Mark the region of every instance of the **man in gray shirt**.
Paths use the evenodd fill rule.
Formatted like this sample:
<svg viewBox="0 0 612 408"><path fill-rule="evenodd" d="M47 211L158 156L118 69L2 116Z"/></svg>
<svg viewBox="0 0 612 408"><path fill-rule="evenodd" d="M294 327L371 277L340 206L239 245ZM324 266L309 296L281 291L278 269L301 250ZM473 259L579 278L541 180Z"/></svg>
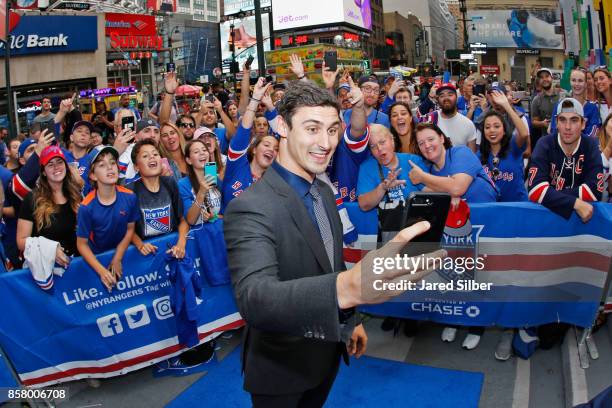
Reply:
<svg viewBox="0 0 612 408"><path fill-rule="evenodd" d="M54 120L55 114L51 112L51 99L48 97L43 97L41 104L42 109L41 113L36 116L31 123L45 123Z"/></svg>
<svg viewBox="0 0 612 408"><path fill-rule="evenodd" d="M533 100L531 106L531 119L534 132L532 134L532 146L534 147L539 137L546 135L547 131L554 108L559 100L559 94L555 92L552 81L553 81L552 72L546 68L540 68L536 73L536 77L540 82L542 93L536 96Z"/></svg>

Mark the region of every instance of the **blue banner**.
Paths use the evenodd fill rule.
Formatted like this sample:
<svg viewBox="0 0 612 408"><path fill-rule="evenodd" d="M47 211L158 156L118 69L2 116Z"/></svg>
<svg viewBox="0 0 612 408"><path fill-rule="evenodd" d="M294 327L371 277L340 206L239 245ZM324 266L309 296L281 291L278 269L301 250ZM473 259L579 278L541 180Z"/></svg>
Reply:
<svg viewBox="0 0 612 408"><path fill-rule="evenodd" d="M17 25L11 32L11 55L19 56L24 55L88 51L94 51L98 48L97 25L97 16L21 16ZM5 45L3 41L0 45L0 57L5 55Z"/></svg>
<svg viewBox="0 0 612 408"><path fill-rule="evenodd" d="M28 269L0 275L0 297L3 301L3 312L0 317L0 343L24 385L42 386L91 377L109 377L126 373L179 354L185 348L178 343L176 322L170 302L172 288L165 270L152 270L153 256L144 257L131 245L123 259L124 275L110 294L103 286L97 274L80 258L75 258L62 277L55 276L53 289L47 293L36 286ZM204 288L199 309L198 331L200 342L207 341L226 330L239 327L244 323L237 311L230 285L210 287L202 276ZM176 233L150 241L161 250L176 242ZM200 261L193 240L188 240L187 252L195 261L196 267L200 269ZM109 252L97 257L103 265L109 264L113 254Z"/></svg>
<svg viewBox="0 0 612 408"><path fill-rule="evenodd" d="M568 221L543 207L532 203L471 204L469 219L459 228L445 228L442 245L450 251L459 248L477 255L488 253L489 270L467 276L477 282L494 282L490 291L409 291L399 300L379 305L362 307L361 311L381 315L435 321L440 323L479 326L525 327L560 321L586 327L592 324L604 293L604 288L609 269L612 246L612 204L596 203L592 220L585 224L574 214ZM377 229L377 211L362 212L355 203L347 205L349 215L360 236L355 246L344 249L345 260L350 264L359 261L367 251L375 246ZM457 277L452 271L437 270L426 278L448 283Z"/></svg>

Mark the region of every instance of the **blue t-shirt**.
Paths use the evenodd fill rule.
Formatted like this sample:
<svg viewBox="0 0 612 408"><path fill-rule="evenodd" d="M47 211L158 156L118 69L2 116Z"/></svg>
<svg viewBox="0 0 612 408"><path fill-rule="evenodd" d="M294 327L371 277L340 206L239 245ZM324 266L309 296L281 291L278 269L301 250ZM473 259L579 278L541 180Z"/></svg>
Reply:
<svg viewBox="0 0 612 408"><path fill-rule="evenodd" d="M2 237L2 242L7 245L12 244L16 244L16 233L17 217L4 217L5 226L4 230L1 235ZM8 197L9 185L14 175L14 173L3 166L0 166L0 179L2 183L5 193L5 199L4 206L9 208L12 204L10 202Z"/></svg>
<svg viewBox="0 0 612 408"><path fill-rule="evenodd" d="M368 124L380 124L390 128L390 122L387 114L381 111L375 110L377 109L372 109L371 113L368 116L367 120ZM345 124L349 125L352 112L352 109L349 109L344 112L344 120Z"/></svg>
<svg viewBox="0 0 612 408"><path fill-rule="evenodd" d="M218 128L218 127L213 129L214 132L217 137L221 151L222 154L226 155L228 151L229 146L229 142L226 137L226 128Z"/></svg>
<svg viewBox="0 0 612 408"><path fill-rule="evenodd" d="M529 201L524 181L523 162L523 154L528 146L526 142L521 149L517 146L515 137L512 137L506 156L501 158L497 166L498 171L496 178L492 172L495 167L493 164L493 154L489 153L488 164L484 165L484 169L495 183L500 193L499 201L504 202ZM477 152L478 156L480 160L480 152Z"/></svg>
<svg viewBox="0 0 612 408"><path fill-rule="evenodd" d="M409 160L420 167L427 172L429 171L422 158L416 155L407 153L396 153L398 160L398 165L401 169L397 179L406 181L406 185L399 185L387 191L388 198L385 201L405 201L409 196L411 192L422 190L424 186L421 184L416 185L412 184L409 177L409 173L412 168L409 162ZM382 181L379 170L379 163L373 156L362 163L359 169L359 174L357 186L357 196L365 194L375 189ZM389 174L389 168L381 166L384 178Z"/></svg>
<svg viewBox="0 0 612 408"><path fill-rule="evenodd" d="M183 216L186 220L187 215L195 200L196 196L192 186L191 181L188 176L187 176L180 179L178 183L179 195L182 204ZM217 214L220 212L221 206L221 193L218 189L222 188L222 182L221 185L216 187L212 187L208 192L205 199L205 202L207 206L207 211ZM203 222L201 216L200 216L194 225L200 224ZM217 182L220 182L219 178Z"/></svg>
<svg viewBox="0 0 612 408"><path fill-rule="evenodd" d="M67 165L71 165L71 163L76 163L77 168L79 174L84 181L85 185L83 191L84 195L87 195L91 189L89 181L89 156L90 155L86 154L79 159L75 159L71 151L61 148L66 158Z"/></svg>
<svg viewBox="0 0 612 408"><path fill-rule="evenodd" d="M126 234L128 224L137 222L140 218L137 196L130 190L124 187L116 186L116 198L115 202L109 205L103 205L98 199L96 190L94 190L87 195L82 202L77 215L77 237L88 239L88 243L94 254L101 253L108 250L116 248L119 243L123 240Z"/></svg>
<svg viewBox="0 0 612 408"><path fill-rule="evenodd" d="M445 166L441 169L437 171L432 163L430 166L430 171L432 175L441 176L451 176L461 173L467 174L473 178L472 182L465 193L462 197L469 203L476 202L493 202L497 201L497 193L493 183L485 171L476 155L467 146L456 146L446 151Z"/></svg>

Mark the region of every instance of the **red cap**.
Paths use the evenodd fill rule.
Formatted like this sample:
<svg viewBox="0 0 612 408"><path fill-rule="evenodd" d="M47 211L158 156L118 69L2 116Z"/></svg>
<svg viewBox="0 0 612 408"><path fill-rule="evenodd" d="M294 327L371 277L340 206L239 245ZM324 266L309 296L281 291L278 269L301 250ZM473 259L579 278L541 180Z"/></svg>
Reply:
<svg viewBox="0 0 612 408"><path fill-rule="evenodd" d="M470 210L468 205L464 200L460 200L459 204L456 210L451 209L448 214L446 221L446 226L452 228L457 229L462 227L466 225L470 218Z"/></svg>
<svg viewBox="0 0 612 408"><path fill-rule="evenodd" d="M451 83L443 83L438 87L436 91L436 95L439 95L442 91L447 90L451 90L456 93L457 91L456 86Z"/></svg>
<svg viewBox="0 0 612 408"><path fill-rule="evenodd" d="M66 159L64 154L60 147L56 145L51 145L43 149L40 156L40 163L42 167L46 166L49 162L51 160L56 157L59 157L66 162Z"/></svg>

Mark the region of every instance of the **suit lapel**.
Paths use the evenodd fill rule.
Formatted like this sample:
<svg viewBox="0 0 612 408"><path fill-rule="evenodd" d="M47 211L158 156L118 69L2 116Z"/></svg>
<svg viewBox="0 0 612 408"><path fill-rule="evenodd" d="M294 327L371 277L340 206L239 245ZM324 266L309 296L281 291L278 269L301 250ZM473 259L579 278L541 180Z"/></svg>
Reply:
<svg viewBox="0 0 612 408"><path fill-rule="evenodd" d="M329 273L333 272L321 237L317 229L313 223L302 201L295 192L271 166L266 171L262 180L264 180L281 196L280 199L295 223L299 231L303 236L321 267L325 273Z"/></svg>

